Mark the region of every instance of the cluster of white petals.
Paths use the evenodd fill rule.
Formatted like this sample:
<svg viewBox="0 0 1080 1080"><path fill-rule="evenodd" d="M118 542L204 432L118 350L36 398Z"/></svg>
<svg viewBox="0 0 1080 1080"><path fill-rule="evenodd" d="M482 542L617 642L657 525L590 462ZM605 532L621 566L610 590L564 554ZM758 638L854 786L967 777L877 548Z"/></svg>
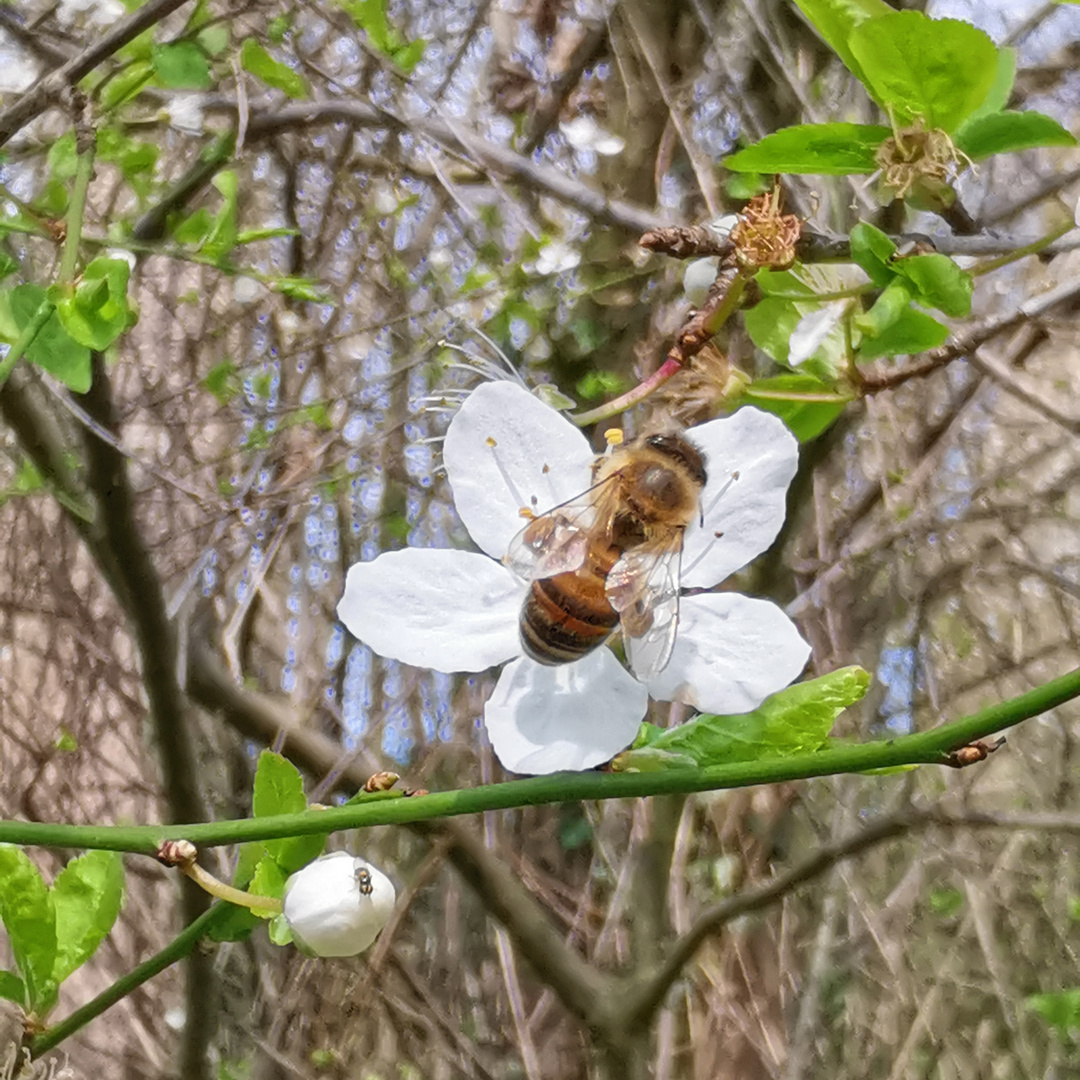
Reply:
<svg viewBox="0 0 1080 1080"><path fill-rule="evenodd" d="M570 664L545 667L522 655L517 623L529 585L500 562L522 525L522 508L544 512L583 493L590 485L595 456L581 430L515 383L484 383L467 398L449 426L444 445L444 461L458 516L483 554L459 550L406 548L351 567L337 614L351 632L379 655L442 672L476 672L506 664L484 711L484 723L498 758L509 771L535 774L588 768L606 761L634 740L650 699L685 702L710 713L735 714L749 711L801 674L810 650L784 612L773 603L726 592L683 596L673 654L665 668L645 684L637 681L605 646ZM692 589L711 588L769 548L783 523L787 488L797 468L797 442L777 416L745 407L733 415L690 429L684 435L704 452L708 479L701 497L702 518L686 530L682 560L682 586Z"/></svg>
<svg viewBox="0 0 1080 1080"><path fill-rule="evenodd" d="M320 857L289 877L285 885L283 900L283 914L296 942L318 957L355 956L370 946L391 917L396 897L394 886L382 872L364 860L341 850Z"/></svg>

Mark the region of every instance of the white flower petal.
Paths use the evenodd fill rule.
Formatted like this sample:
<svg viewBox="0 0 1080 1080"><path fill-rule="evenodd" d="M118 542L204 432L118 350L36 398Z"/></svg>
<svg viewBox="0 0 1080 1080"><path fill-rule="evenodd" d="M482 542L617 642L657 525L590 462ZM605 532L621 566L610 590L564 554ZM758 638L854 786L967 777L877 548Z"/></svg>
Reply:
<svg viewBox="0 0 1080 1080"><path fill-rule="evenodd" d="M681 580L684 587L711 587L734 573L768 548L780 530L785 516L786 490L798 467L798 442L777 416L746 406L730 416L687 430L686 437L705 452L708 481L702 495L703 527L696 520L687 531L682 559Z"/></svg>
<svg viewBox="0 0 1080 1080"><path fill-rule="evenodd" d="M612 156L620 154L625 147L625 142L622 138L601 129L593 144L593 148L598 155L605 156Z"/></svg>
<svg viewBox="0 0 1080 1080"><path fill-rule="evenodd" d="M700 307L707 298L709 289L717 278L719 259L717 255L691 261L686 266L684 271L683 284L684 292L689 302L696 307Z"/></svg>
<svg viewBox="0 0 1080 1080"><path fill-rule="evenodd" d="M510 541L525 524L519 512L525 508L540 514L584 492L589 486L594 455L584 435L571 423L516 383L501 381L482 384L469 395L450 424L444 443L443 457L457 513L477 546L497 560L506 554Z"/></svg>
<svg viewBox="0 0 1080 1080"><path fill-rule="evenodd" d="M286 882L283 899L283 913L296 940L315 954L326 957L355 955L370 946L390 918L396 897L393 885L381 871L365 861L346 852L338 851L322 856L291 876Z"/></svg>
<svg viewBox="0 0 1080 1080"><path fill-rule="evenodd" d="M735 593L716 593L685 597L681 600L678 633L670 662L648 682L650 695L658 700L685 702L707 713L740 714L756 708L766 697L788 685L801 673L812 651L782 609L771 602L749 598Z"/></svg>
<svg viewBox="0 0 1080 1080"><path fill-rule="evenodd" d="M482 671L519 654L518 619L527 587L500 564L480 554L452 549L406 549L382 554L372 561L354 564L348 572L344 594L336 611L351 633L382 656L443 672Z"/></svg>
<svg viewBox="0 0 1080 1080"><path fill-rule="evenodd" d="M837 301L826 305L802 317L789 338L788 364L793 367L797 367L814 355L840 321L847 309L847 301Z"/></svg>
<svg viewBox="0 0 1080 1080"><path fill-rule="evenodd" d="M588 149L593 147L602 130L595 119L588 115L579 115L568 121L560 122L559 127L561 132L570 146L576 149Z"/></svg>
<svg viewBox="0 0 1080 1080"><path fill-rule="evenodd" d="M506 666L484 710L485 727L500 762L511 772L544 774L565 770L583 770L607 761L633 741L649 704L646 689L625 671L608 648L602 647L575 663L548 667L524 657Z"/></svg>

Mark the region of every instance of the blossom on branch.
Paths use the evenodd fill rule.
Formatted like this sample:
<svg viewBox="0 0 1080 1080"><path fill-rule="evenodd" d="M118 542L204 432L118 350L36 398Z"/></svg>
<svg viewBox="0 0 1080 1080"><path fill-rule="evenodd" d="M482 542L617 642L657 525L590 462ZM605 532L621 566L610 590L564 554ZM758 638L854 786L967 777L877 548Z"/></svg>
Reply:
<svg viewBox="0 0 1080 1080"><path fill-rule="evenodd" d="M283 900L283 915L297 943L319 957L355 956L370 946L390 918L396 898L394 886L382 872L364 860L342 850L321 856L289 877L285 885Z"/></svg>
<svg viewBox="0 0 1080 1080"><path fill-rule="evenodd" d="M786 615L776 604L728 592L682 596L674 647L667 665L641 683L604 646L571 663L545 667L524 655L519 636L519 618L529 586L501 562L523 525L522 510L540 515L589 489L596 456L579 429L517 384L503 381L482 384L467 398L449 426L444 445L444 461L458 515L481 552L405 548L352 566L337 614L353 634L379 655L443 672L477 672L505 664L484 712L485 727L497 755L506 769L527 774L586 769L606 761L633 741L650 699L685 702L706 713L735 714L749 711L801 674L810 650ZM685 589L712 588L769 547L783 523L787 488L797 467L797 442L777 416L745 407L732 415L688 430L684 435L704 453L708 478L701 495L701 516L685 531L680 582Z"/></svg>

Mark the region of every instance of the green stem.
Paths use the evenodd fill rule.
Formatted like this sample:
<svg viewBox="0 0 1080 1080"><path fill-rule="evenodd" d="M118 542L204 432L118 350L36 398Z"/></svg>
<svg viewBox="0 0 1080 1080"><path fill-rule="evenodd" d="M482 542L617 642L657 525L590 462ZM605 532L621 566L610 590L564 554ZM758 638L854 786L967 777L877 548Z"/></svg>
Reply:
<svg viewBox="0 0 1080 1080"><path fill-rule="evenodd" d="M90 147L77 158L76 172L66 220L66 230L65 243L57 280L60 285L67 285L73 282L77 271L85 209L89 186L93 175L94 161L94 149L92 141Z"/></svg>
<svg viewBox="0 0 1080 1080"><path fill-rule="evenodd" d="M969 272L976 277L992 272L1018 260L1041 251L1077 226L1070 222L1061 226L1045 236L1025 246L993 259L990 259L971 268Z"/></svg>
<svg viewBox="0 0 1080 1080"><path fill-rule="evenodd" d="M312 812L190 825L121 827L61 825L35 822L0 821L0 842L42 846L116 850L153 855L163 839L186 839L202 847L394 824L403 824L495 810L568 801L642 797L741 787L915 764L944 764L950 751L989 736L1080 696L1080 668L1022 695L934 729L890 740L836 747L812 753L650 773L566 773L406 798L388 798Z"/></svg>
<svg viewBox="0 0 1080 1080"><path fill-rule="evenodd" d="M4 385L18 361L23 357L55 310L55 305L48 299L42 301L39 307L25 327L7 354L0 363L0 389Z"/></svg>
<svg viewBox="0 0 1080 1080"><path fill-rule="evenodd" d="M201 939L233 909L227 904L217 904L187 926L168 946L115 982L102 993L72 1013L62 1021L34 1037L30 1044L31 1057L36 1058L52 1049L141 985L175 963L189 955Z"/></svg>

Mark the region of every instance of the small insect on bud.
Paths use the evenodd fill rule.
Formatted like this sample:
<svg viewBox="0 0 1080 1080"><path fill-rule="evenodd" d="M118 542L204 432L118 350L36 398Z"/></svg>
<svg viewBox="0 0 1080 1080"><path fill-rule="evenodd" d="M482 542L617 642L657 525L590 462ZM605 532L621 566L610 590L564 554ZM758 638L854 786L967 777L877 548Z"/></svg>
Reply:
<svg viewBox="0 0 1080 1080"><path fill-rule="evenodd" d="M346 852L334 852L321 857L291 876L286 882L283 900L283 914L297 943L318 956L349 956L358 954L370 946L389 919L394 907L395 891L391 882L380 870L365 861Z"/></svg>

